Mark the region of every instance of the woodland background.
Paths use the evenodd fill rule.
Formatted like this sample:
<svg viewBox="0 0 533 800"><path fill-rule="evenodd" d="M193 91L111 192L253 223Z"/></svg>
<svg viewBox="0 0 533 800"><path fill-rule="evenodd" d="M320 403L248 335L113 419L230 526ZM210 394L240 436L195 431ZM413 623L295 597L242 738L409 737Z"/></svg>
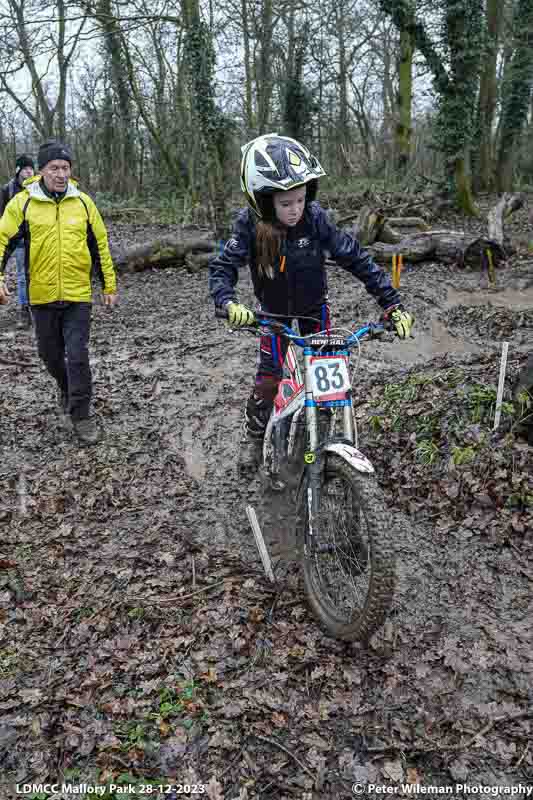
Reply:
<svg viewBox="0 0 533 800"><path fill-rule="evenodd" d="M477 193L527 188L533 183L533 0L276 0L180 0L117 0L0 0L0 95L0 177L10 178L16 153L26 149L36 154L40 141L53 135L68 140L76 154L75 172L87 190L97 193L101 202L159 204L177 220L191 221L200 206L216 224L224 216L229 194L238 190L239 147L251 137L274 130L303 139L318 156L329 175L327 186L346 189L371 181L392 189L434 186L449 194L460 209L474 215Z"/></svg>

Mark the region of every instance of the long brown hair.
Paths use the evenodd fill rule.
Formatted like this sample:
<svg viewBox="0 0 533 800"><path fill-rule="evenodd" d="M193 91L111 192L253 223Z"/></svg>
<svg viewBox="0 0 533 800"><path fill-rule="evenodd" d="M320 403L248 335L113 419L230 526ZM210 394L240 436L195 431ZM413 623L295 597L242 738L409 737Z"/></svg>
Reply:
<svg viewBox="0 0 533 800"><path fill-rule="evenodd" d="M286 233L279 225L269 222L263 220L259 220L256 225L257 237L256 235L257 249L257 263L260 274L271 279L273 278L281 257L282 247L286 237Z"/></svg>

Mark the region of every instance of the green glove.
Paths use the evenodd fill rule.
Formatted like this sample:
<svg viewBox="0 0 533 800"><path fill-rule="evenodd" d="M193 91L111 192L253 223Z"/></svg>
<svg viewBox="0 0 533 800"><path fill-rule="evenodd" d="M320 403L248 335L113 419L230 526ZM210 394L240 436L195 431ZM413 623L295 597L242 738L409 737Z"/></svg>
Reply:
<svg viewBox="0 0 533 800"><path fill-rule="evenodd" d="M411 335L411 331L415 321L414 316L409 313L399 309L395 309L390 315L390 319L395 329L397 336L401 339L407 339Z"/></svg>
<svg viewBox="0 0 533 800"><path fill-rule="evenodd" d="M255 322L255 316L253 312L244 305L229 301L226 306L230 327L241 327L253 325Z"/></svg>

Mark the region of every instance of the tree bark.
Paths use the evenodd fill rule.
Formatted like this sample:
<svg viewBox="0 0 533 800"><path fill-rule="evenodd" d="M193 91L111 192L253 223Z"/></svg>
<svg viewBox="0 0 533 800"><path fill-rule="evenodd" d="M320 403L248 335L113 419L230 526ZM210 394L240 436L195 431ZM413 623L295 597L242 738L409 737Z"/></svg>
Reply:
<svg viewBox="0 0 533 800"><path fill-rule="evenodd" d="M204 238L200 236L187 239L178 239L174 237L162 236L161 238L153 240L142 245L134 246L122 252L114 253L114 263L118 272L136 272L151 268L168 268L184 266L186 257L193 252L196 256L200 254L213 255L216 250L215 240L210 236Z"/></svg>
<svg viewBox="0 0 533 800"><path fill-rule="evenodd" d="M487 42L485 50L484 68L481 72L480 81L477 128L479 132L479 144L475 158L474 185L476 191L491 191L494 187L493 130L494 118L498 88L497 83L497 70L498 48L504 14L504 3L499 0L487 0L486 11Z"/></svg>
<svg viewBox="0 0 533 800"><path fill-rule="evenodd" d="M505 253L498 243L485 237L476 237L471 234L462 232L438 230L415 234L405 238L396 244L385 244L381 242L376 242L367 248L374 259L381 264L390 265L394 254L402 254L405 262L410 262L414 263L426 260L433 260L454 263L460 267L481 270L485 267L487 250L491 252L494 264L497 268L505 259Z"/></svg>
<svg viewBox="0 0 533 800"><path fill-rule="evenodd" d="M243 39L244 57L245 83L244 104L245 120L249 135L254 128L253 99L252 74L253 70L251 60L250 35L249 22L248 0L241 0L241 19Z"/></svg>
<svg viewBox="0 0 533 800"><path fill-rule="evenodd" d="M499 191L511 191L513 183L513 171L516 146L519 140L527 114L533 78L533 0L518 0L515 17L515 50L510 67L508 84L506 88L503 105L498 164Z"/></svg>
<svg viewBox="0 0 533 800"><path fill-rule="evenodd" d="M497 242L502 246L504 245L504 222L507 217L515 211L523 207L525 200L525 195L521 194L504 194L498 203L489 211L488 218L488 233L490 238Z"/></svg>
<svg viewBox="0 0 533 800"><path fill-rule="evenodd" d="M273 14L272 0L263 0L262 5L260 36L260 50L259 57L256 61L256 87L257 109L257 125L259 134L268 133L268 124L270 116L273 86L272 71L272 58Z"/></svg>
<svg viewBox="0 0 533 800"><path fill-rule="evenodd" d="M412 70L414 50L411 33L407 30L401 30L400 35L400 48L398 72L398 78L399 84L397 100L397 109L398 121L396 127L395 137L396 165L400 173L404 173L409 165L411 157L412 111L413 84L412 79Z"/></svg>

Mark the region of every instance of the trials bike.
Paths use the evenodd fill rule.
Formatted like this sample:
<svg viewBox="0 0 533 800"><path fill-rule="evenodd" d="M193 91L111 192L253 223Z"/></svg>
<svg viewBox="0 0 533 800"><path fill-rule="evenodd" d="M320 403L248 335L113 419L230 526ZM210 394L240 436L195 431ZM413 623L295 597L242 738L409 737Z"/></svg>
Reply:
<svg viewBox="0 0 533 800"><path fill-rule="evenodd" d="M300 476L295 491L297 545L307 600L314 615L334 637L349 641L368 639L384 622L392 600L395 580L395 559L391 521L371 463L357 447L357 434L352 402L352 382L349 369L350 350L366 338L381 338L385 332L384 325L370 323L345 336L325 331L303 337L273 315L257 312L257 327L240 329L288 337L289 343L285 364L285 376L281 381L264 437L262 469L274 490L286 489L284 474L296 468ZM303 349L303 371L299 365L295 347Z"/></svg>

